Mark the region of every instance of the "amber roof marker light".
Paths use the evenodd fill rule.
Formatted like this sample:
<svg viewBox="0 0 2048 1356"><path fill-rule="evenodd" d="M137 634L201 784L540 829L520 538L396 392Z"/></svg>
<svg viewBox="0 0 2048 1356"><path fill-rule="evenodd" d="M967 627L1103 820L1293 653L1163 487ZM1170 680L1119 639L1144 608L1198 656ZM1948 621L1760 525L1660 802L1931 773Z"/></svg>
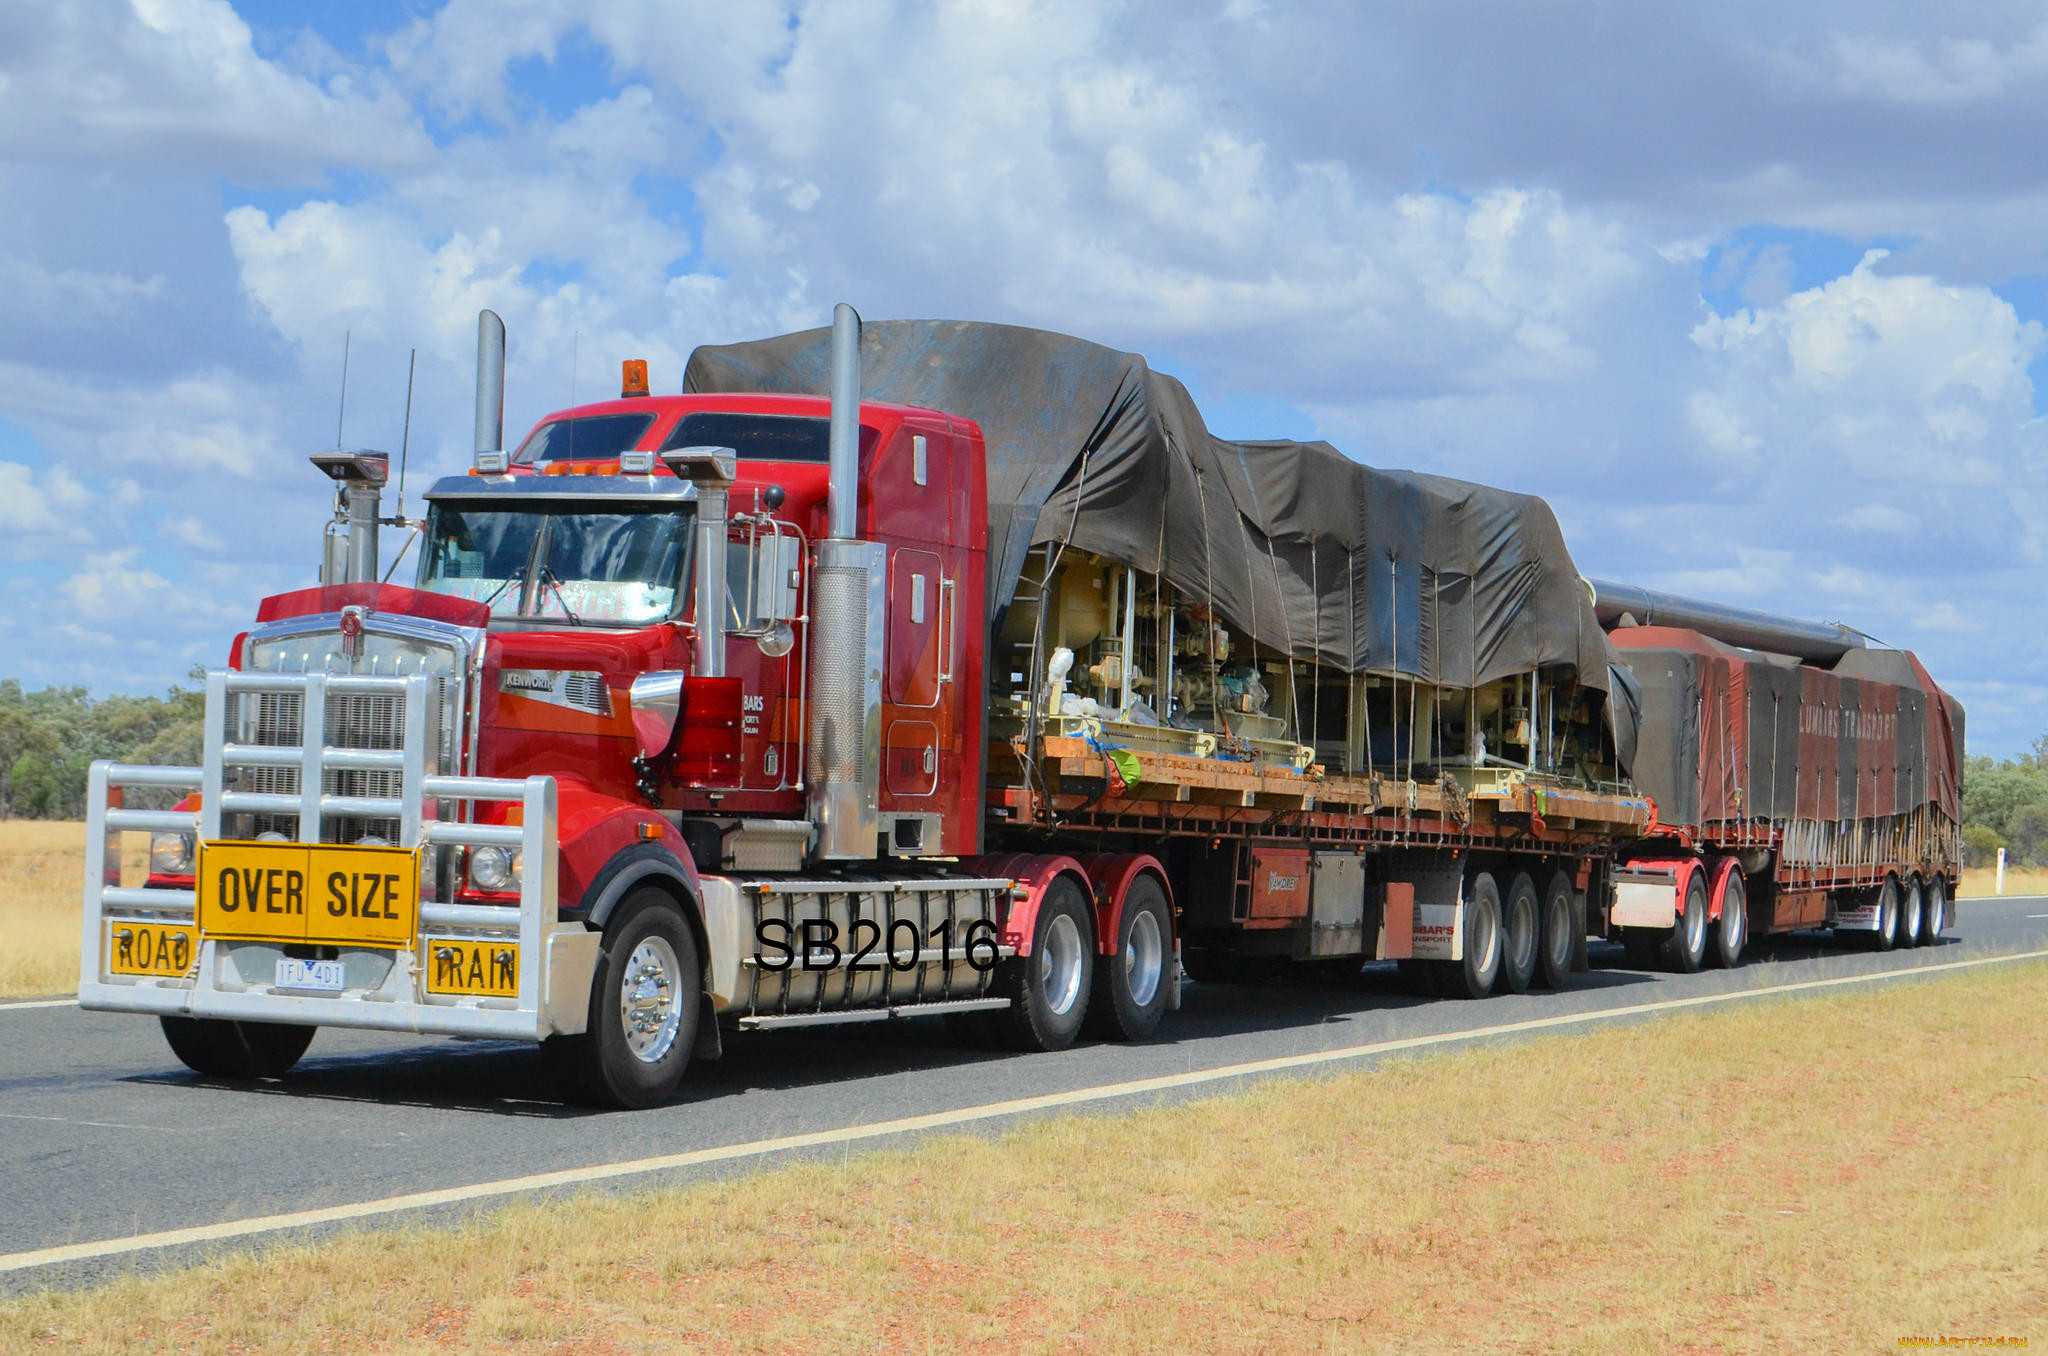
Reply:
<svg viewBox="0 0 2048 1356"><path fill-rule="evenodd" d="M621 398L647 397L649 393L648 369L646 361L641 359L629 359L622 362Z"/></svg>

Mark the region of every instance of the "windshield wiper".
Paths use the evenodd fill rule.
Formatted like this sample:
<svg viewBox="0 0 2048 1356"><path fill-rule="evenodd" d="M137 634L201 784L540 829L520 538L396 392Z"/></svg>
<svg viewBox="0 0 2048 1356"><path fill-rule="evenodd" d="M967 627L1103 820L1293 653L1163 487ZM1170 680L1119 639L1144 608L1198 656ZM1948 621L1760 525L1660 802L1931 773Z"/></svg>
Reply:
<svg viewBox="0 0 2048 1356"><path fill-rule="evenodd" d="M543 587L551 588L557 601L561 606L566 617L573 625L582 626L584 622L567 601L561 582L550 567L543 566L540 578Z"/></svg>
<svg viewBox="0 0 2048 1356"><path fill-rule="evenodd" d="M522 591L528 568L528 564L522 564L517 571L500 584L482 603L488 611L500 596L515 584L522 585Z"/></svg>

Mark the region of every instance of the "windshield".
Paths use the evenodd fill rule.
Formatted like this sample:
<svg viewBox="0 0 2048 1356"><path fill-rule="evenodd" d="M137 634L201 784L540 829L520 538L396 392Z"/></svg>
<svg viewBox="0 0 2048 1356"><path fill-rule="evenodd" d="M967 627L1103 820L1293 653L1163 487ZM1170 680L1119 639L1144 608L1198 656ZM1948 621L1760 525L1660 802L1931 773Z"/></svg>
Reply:
<svg viewBox="0 0 2048 1356"><path fill-rule="evenodd" d="M619 413L554 420L538 425L515 453L511 462L521 465L555 460L616 458L621 451L633 449L652 423L653 413Z"/></svg>
<svg viewBox="0 0 2048 1356"><path fill-rule="evenodd" d="M557 619L573 624L645 625L673 616L687 563L694 508L671 505L650 509L608 509L457 507L436 504L430 513L418 587L486 603L494 617Z"/></svg>

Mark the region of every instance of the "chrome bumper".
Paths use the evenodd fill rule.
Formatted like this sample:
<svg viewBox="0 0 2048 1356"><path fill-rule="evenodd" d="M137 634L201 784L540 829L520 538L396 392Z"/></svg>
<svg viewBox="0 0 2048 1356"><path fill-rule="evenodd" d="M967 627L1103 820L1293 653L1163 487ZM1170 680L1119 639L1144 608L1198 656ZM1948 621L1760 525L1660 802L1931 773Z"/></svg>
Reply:
<svg viewBox="0 0 2048 1356"><path fill-rule="evenodd" d="M580 924L557 921L557 799L554 778L500 779L427 775L424 744L427 677L212 672L207 679L207 730L214 741L229 729L227 708L244 693L301 693L305 715L302 746L210 744L203 769L94 763L90 771L79 1004L86 1009L529 1040L583 1031L599 937ZM408 951L368 953L366 982L331 995L283 991L250 979L236 963L233 943L201 939L194 967L178 978L110 975L103 952L110 921L194 923L196 891L123 887L119 882L121 832L183 831L217 842L224 815L243 812L299 815L299 841L320 842L322 819L333 817L398 819L404 848L497 845L523 853L522 888L516 907L421 900L419 933ZM429 994L424 981L427 939L468 939L519 943L517 997L475 997ZM321 716L329 693L403 696L409 726L403 750L338 749L324 744ZM324 795L322 774L329 768L380 768L402 773L402 794L395 798ZM225 769L249 766L298 767L302 792L289 796L226 790ZM200 812L123 809L119 792L130 786L200 791ZM518 801L524 813L518 825L483 825L432 816L451 801L460 817L484 801Z"/></svg>

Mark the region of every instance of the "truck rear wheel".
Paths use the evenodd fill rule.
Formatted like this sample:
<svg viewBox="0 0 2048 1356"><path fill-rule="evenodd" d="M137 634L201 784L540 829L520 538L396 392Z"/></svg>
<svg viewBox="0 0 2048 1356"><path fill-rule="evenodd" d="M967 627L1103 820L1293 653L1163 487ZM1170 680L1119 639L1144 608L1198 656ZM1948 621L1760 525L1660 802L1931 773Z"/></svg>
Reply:
<svg viewBox="0 0 2048 1356"><path fill-rule="evenodd" d="M1939 876L1928 879L1925 910L1919 944L1925 946L1939 945L1941 936L1949 922L1946 882Z"/></svg>
<svg viewBox="0 0 2048 1356"><path fill-rule="evenodd" d="M1707 947L1708 917L1708 898L1703 871L1691 871L1683 909L1675 925L1665 937L1661 950L1665 968L1673 973L1690 974L1698 972L1704 964Z"/></svg>
<svg viewBox="0 0 2048 1356"><path fill-rule="evenodd" d="M316 1030L314 1026L161 1015L162 1030L174 1054L191 1069L203 1075L228 1078L261 1078L281 1076L296 1064L310 1044Z"/></svg>
<svg viewBox="0 0 2048 1356"><path fill-rule="evenodd" d="M1128 1041L1143 1041L1156 1030L1165 1012L1169 978L1167 967L1173 964L1170 916L1165 892L1155 877L1143 874L1132 882L1123 903L1116 956L1095 958L1095 970L1088 1015L1090 1029L1104 1038Z"/></svg>
<svg viewBox="0 0 2048 1356"><path fill-rule="evenodd" d="M1032 955L1005 961L998 970L994 993L1012 1000L1008 1010L997 1013L1007 1043L1017 1050L1056 1051L1069 1047L1080 1033L1088 1008L1092 984L1094 932L1085 895L1071 877L1063 876L1053 882L1041 900L1034 925Z"/></svg>
<svg viewBox="0 0 2048 1356"><path fill-rule="evenodd" d="M548 1037L542 1044L542 1056L565 1096L582 1104L630 1109L653 1107L671 1098L679 1088L694 1048L701 1001L702 967L695 936L669 896L659 889L645 888L628 897L607 924L592 985L586 1032Z"/></svg>
<svg viewBox="0 0 2048 1356"><path fill-rule="evenodd" d="M1746 889L1743 876L1738 868L1731 872L1724 893L1721 916L1714 930L1714 959L1721 968L1733 969L1738 965L1747 940Z"/></svg>
<svg viewBox="0 0 2048 1356"><path fill-rule="evenodd" d="M1909 948L1919 944L1924 918L1924 892L1920 877L1916 874L1903 882L1901 890L1901 905L1898 915L1896 945L1901 948Z"/></svg>
<svg viewBox="0 0 2048 1356"><path fill-rule="evenodd" d="M1463 913L1463 959L1441 963L1445 968L1439 972L1447 996L1477 999L1485 997L1491 992L1502 964L1501 898L1497 883L1491 873L1477 872L1468 883Z"/></svg>
<svg viewBox="0 0 2048 1356"><path fill-rule="evenodd" d="M1537 972L1541 935L1539 923L1540 902L1534 882L1527 873L1517 873L1510 884L1503 907L1503 938L1502 959L1496 984L1501 991L1522 994L1527 992Z"/></svg>
<svg viewBox="0 0 2048 1356"><path fill-rule="evenodd" d="M1888 876L1877 892L1876 904L1878 912L1877 927L1868 944L1880 951L1890 951L1896 943L1897 920L1900 908L1899 889L1896 878Z"/></svg>
<svg viewBox="0 0 2048 1356"><path fill-rule="evenodd" d="M1572 964L1572 955L1576 939L1573 929L1574 893L1571 875L1562 869L1552 873L1542 901L1539 923L1541 937L1536 982L1544 988L1560 990L1566 987Z"/></svg>

